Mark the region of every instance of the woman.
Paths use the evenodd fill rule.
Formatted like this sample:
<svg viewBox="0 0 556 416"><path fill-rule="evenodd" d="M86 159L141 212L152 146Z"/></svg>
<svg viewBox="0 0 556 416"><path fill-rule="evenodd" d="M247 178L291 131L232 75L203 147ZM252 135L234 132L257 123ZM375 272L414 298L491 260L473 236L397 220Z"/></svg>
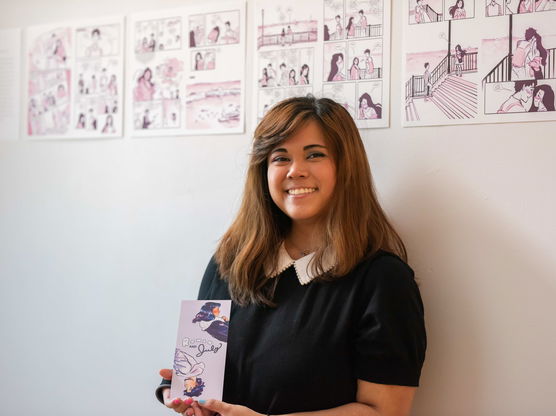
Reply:
<svg viewBox="0 0 556 416"><path fill-rule="evenodd" d="M359 59L356 57L354 57L352 64L349 71L349 79L352 80L357 80L361 79L360 72L359 63Z"/></svg>
<svg viewBox="0 0 556 416"><path fill-rule="evenodd" d="M267 112L255 131L242 204L236 219L223 237L204 275L199 294L200 299L232 299L231 324L228 342L223 400L194 401L169 398L170 369L160 370L165 378L157 393L160 400L175 411L187 415L253 416L311 411L316 416L351 414L408 415L420 374L426 343L421 299L411 270L402 259L406 258L405 247L380 207L375 193L364 147L353 119L341 105L327 98L295 97L278 103Z"/></svg>
<svg viewBox="0 0 556 416"><path fill-rule="evenodd" d="M367 93L363 93L359 99L359 119L363 120L370 119L380 119L382 111L381 105L377 103L377 104L373 103L371 96Z"/></svg>
<svg viewBox="0 0 556 416"><path fill-rule="evenodd" d="M533 102L528 112L538 112L555 111L555 95L553 89L548 85L539 85L534 88L533 94Z"/></svg>
<svg viewBox="0 0 556 416"><path fill-rule="evenodd" d="M299 86L300 85L309 85L309 67L307 64L303 64L300 70Z"/></svg>
<svg viewBox="0 0 556 416"><path fill-rule="evenodd" d="M464 57L466 53L466 51L462 49L461 45L457 44L455 48L455 64L456 76L462 77L463 68L464 64Z"/></svg>
<svg viewBox="0 0 556 416"><path fill-rule="evenodd" d="M452 19L456 20L459 19L465 19L466 17L466 12L464 8L464 1L462 0L457 0L455 5L449 8L449 13Z"/></svg>
<svg viewBox="0 0 556 416"><path fill-rule="evenodd" d="M532 12L532 5L533 5L531 0L520 0L519 4L518 5L518 14L524 13L528 13Z"/></svg>
<svg viewBox="0 0 556 416"><path fill-rule="evenodd" d="M137 79L137 84L134 90L134 97L135 101L152 101L154 97L155 91L155 86L152 80L152 72L150 68L146 67L141 76Z"/></svg>
<svg viewBox="0 0 556 416"><path fill-rule="evenodd" d="M331 66L328 78L327 79L328 82L335 81L342 81L345 79L342 73L343 67L344 62L342 53L336 53L332 55L331 62Z"/></svg>

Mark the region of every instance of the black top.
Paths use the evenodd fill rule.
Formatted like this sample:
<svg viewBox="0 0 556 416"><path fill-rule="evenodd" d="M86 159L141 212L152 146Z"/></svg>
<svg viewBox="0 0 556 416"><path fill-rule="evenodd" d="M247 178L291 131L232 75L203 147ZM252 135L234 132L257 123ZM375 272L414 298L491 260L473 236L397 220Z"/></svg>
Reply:
<svg viewBox="0 0 556 416"><path fill-rule="evenodd" d="M356 401L357 379L383 384L417 386L425 354L426 340L422 301L411 269L400 258L385 252L380 252L373 257L363 261L349 274L332 282L312 282L306 285L301 285L292 266L279 275L274 300L277 304L277 308L255 305L241 307L232 303L223 396L225 402L244 405L258 412L269 414L277 414L328 409ZM202 300L230 299L227 282L221 279L216 262L212 258L203 277L198 298Z"/></svg>

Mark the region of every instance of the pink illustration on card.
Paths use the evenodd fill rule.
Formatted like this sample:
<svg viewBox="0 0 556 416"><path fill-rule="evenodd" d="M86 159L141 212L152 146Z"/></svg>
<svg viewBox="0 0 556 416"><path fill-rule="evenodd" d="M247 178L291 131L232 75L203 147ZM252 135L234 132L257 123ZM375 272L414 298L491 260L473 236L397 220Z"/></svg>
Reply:
<svg viewBox="0 0 556 416"><path fill-rule="evenodd" d="M182 398L207 399L212 398L221 399L223 386L231 301L227 300L217 301L182 301L177 341L174 359L171 393L172 398Z"/></svg>

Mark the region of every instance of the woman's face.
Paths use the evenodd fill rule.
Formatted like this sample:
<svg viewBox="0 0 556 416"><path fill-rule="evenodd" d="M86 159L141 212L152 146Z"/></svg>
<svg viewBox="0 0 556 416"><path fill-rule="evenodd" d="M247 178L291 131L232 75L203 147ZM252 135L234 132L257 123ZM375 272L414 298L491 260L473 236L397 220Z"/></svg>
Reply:
<svg viewBox="0 0 556 416"><path fill-rule="evenodd" d="M190 377L186 379L185 380L184 385L185 389L187 392L191 392L196 386L196 380L194 377Z"/></svg>
<svg viewBox="0 0 556 416"><path fill-rule="evenodd" d="M354 65L358 65L359 61L358 58L354 58L353 63Z"/></svg>
<svg viewBox="0 0 556 416"><path fill-rule="evenodd" d="M291 69L293 70L290 70L289 75L289 77L293 79L295 76L295 70Z"/></svg>
<svg viewBox="0 0 556 416"><path fill-rule="evenodd" d="M146 69L144 73L144 76L145 80L149 81L151 79L152 75L152 73L150 69Z"/></svg>
<svg viewBox="0 0 556 416"><path fill-rule="evenodd" d="M336 62L338 69L341 69L343 66L343 57L340 55L339 55Z"/></svg>
<svg viewBox="0 0 556 416"><path fill-rule="evenodd" d="M458 0L457 2L457 6L458 8L462 8L463 6L463 2L462 0Z"/></svg>
<svg viewBox="0 0 556 416"><path fill-rule="evenodd" d="M545 92L541 89L539 89L535 95L534 98L534 104L536 107L540 107L538 106L543 103L543 100Z"/></svg>
<svg viewBox="0 0 556 416"><path fill-rule="evenodd" d="M361 106L363 109L367 109L369 106L369 104L367 98L363 98L361 101Z"/></svg>
<svg viewBox="0 0 556 416"><path fill-rule="evenodd" d="M327 210L333 195L336 183L336 167L330 150L319 125L314 120L310 120L293 135L277 146L268 157L267 177L269 190L273 201L292 221L294 225L306 225L313 226L318 224Z"/></svg>
<svg viewBox="0 0 556 416"><path fill-rule="evenodd" d="M219 316L220 314L220 310L218 306L217 306L212 309L212 312L214 316Z"/></svg>

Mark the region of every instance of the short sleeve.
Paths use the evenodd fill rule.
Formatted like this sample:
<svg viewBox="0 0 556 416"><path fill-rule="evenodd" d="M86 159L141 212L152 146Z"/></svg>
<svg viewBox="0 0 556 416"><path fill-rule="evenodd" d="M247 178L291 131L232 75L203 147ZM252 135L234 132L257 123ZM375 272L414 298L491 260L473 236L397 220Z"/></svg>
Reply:
<svg viewBox="0 0 556 416"><path fill-rule="evenodd" d="M426 340L423 305L418 287L414 279L413 272L401 259L392 255L383 255L374 260L366 271L365 282L365 289L360 297L362 306L359 310L360 316L356 326L355 353L356 374L358 379L381 384L412 386L418 386L422 366L425 358Z"/></svg>

